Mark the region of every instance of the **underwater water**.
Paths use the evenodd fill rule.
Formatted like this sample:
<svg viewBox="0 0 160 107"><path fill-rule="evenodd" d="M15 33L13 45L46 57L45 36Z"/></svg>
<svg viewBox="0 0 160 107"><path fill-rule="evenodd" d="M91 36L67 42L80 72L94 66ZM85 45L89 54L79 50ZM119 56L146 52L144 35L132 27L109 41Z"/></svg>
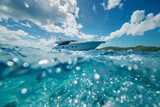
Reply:
<svg viewBox="0 0 160 107"><path fill-rule="evenodd" d="M62 107L71 106L92 107L96 106L97 107L101 106L105 107L130 106L137 106L156 107L160 106L160 52L146 52L130 50L126 51L115 51L111 50L107 51L101 51L97 50L89 51L74 51L60 50L62 51L54 50L44 50L36 48L28 47L23 47L7 45L2 45L1 43L0 48L0 106L10 107L21 106L23 105L36 107L47 106L45 107L54 106L58 106Z"/></svg>

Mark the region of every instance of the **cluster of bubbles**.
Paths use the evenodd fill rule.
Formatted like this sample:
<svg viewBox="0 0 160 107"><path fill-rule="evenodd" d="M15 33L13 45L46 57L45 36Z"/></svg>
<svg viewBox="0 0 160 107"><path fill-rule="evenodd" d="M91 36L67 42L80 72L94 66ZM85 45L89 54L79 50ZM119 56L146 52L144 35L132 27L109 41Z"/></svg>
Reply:
<svg viewBox="0 0 160 107"><path fill-rule="evenodd" d="M26 55L26 59L30 58L29 62L19 57L15 57L11 58L5 62L2 73L1 74L4 79L0 80L0 87L2 90L0 94L3 95L3 90L7 90L6 92L11 94L14 98L5 98L7 99L4 105L7 103L12 103L9 99L14 100L19 105L29 102L33 106L81 106L85 107L90 106L160 106L159 100L160 96L159 70L158 65L160 62L158 58L154 60L153 56L150 60L140 55L130 54L129 55L117 54L105 55L105 51L99 54L93 52L82 52L84 53L76 52L60 52L49 53L46 56L43 54L36 57L40 57L35 60L31 57ZM152 60L154 61L151 63Z"/></svg>

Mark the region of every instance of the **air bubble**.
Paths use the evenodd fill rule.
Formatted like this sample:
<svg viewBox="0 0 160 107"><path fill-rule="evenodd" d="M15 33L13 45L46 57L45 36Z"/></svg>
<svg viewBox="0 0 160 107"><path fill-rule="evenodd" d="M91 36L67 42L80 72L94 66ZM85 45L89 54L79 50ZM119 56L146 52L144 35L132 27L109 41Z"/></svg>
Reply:
<svg viewBox="0 0 160 107"><path fill-rule="evenodd" d="M10 61L8 61L7 64L9 66L13 66L14 64L14 62Z"/></svg>
<svg viewBox="0 0 160 107"><path fill-rule="evenodd" d="M78 83L76 79L74 82L73 80L73 84L77 84Z"/></svg>
<svg viewBox="0 0 160 107"><path fill-rule="evenodd" d="M131 71L132 69L132 67L130 66L128 66L128 70Z"/></svg>
<svg viewBox="0 0 160 107"><path fill-rule="evenodd" d="M14 57L16 58L13 58L14 63L15 62L18 62L18 58Z"/></svg>
<svg viewBox="0 0 160 107"><path fill-rule="evenodd" d="M49 63L49 60L40 60L39 63L40 65Z"/></svg>
<svg viewBox="0 0 160 107"><path fill-rule="evenodd" d="M78 66L77 65L76 70L80 70L80 67Z"/></svg>
<svg viewBox="0 0 160 107"><path fill-rule="evenodd" d="M75 99L75 103L78 103L78 101L79 100Z"/></svg>
<svg viewBox="0 0 160 107"><path fill-rule="evenodd" d="M26 94L27 93L27 89L25 88L24 87L21 91L22 94Z"/></svg>
<svg viewBox="0 0 160 107"><path fill-rule="evenodd" d="M24 4L26 8L29 8L29 5L26 1Z"/></svg>
<svg viewBox="0 0 160 107"><path fill-rule="evenodd" d="M85 73L83 73L82 76L85 76Z"/></svg>
<svg viewBox="0 0 160 107"><path fill-rule="evenodd" d="M45 77L46 75L45 70L42 74L42 77Z"/></svg>
<svg viewBox="0 0 160 107"><path fill-rule="evenodd" d="M83 107L87 107L87 105L85 104L83 104Z"/></svg>
<svg viewBox="0 0 160 107"><path fill-rule="evenodd" d="M28 63L24 63L23 65L24 67L28 67L30 65Z"/></svg>
<svg viewBox="0 0 160 107"><path fill-rule="evenodd" d="M156 91L157 94L160 94L160 91Z"/></svg>
<svg viewBox="0 0 160 107"><path fill-rule="evenodd" d="M72 62L70 59L68 62L69 66Z"/></svg>
<svg viewBox="0 0 160 107"><path fill-rule="evenodd" d="M52 73L52 70L50 69L47 71L50 73Z"/></svg>
<svg viewBox="0 0 160 107"><path fill-rule="evenodd" d="M100 77L100 76L97 72L96 74L95 72L94 77L96 80L101 78Z"/></svg>
<svg viewBox="0 0 160 107"><path fill-rule="evenodd" d="M61 68L57 68L56 71L58 73L62 72L61 71Z"/></svg>

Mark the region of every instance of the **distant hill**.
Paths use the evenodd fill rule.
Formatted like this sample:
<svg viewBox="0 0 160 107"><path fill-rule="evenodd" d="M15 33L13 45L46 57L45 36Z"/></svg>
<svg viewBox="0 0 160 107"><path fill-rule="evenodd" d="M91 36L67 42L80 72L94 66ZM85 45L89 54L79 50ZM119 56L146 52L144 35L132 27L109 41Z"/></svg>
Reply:
<svg viewBox="0 0 160 107"><path fill-rule="evenodd" d="M160 51L160 47L150 46L146 46L138 45L140 46L132 47L115 47L111 46L98 49L96 50L131 50L129 49L140 51Z"/></svg>

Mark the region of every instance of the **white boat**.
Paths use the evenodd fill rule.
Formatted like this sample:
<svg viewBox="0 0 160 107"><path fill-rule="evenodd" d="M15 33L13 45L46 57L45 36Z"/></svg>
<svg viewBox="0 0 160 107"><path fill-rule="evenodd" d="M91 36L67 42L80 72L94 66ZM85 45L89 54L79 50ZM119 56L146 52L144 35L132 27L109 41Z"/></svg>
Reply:
<svg viewBox="0 0 160 107"><path fill-rule="evenodd" d="M78 51L92 50L99 46L101 43L105 43L105 41L83 41L79 42L81 41L71 40L67 40L63 38L60 38L60 41L56 41L55 43L59 45L56 46L52 48L55 49L64 49Z"/></svg>

